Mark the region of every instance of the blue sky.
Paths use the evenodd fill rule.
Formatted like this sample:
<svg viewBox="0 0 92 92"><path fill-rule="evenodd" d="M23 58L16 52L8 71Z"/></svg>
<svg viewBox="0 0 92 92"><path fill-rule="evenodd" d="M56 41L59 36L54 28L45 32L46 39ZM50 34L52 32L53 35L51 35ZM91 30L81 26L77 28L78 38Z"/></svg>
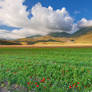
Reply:
<svg viewBox="0 0 92 92"><path fill-rule="evenodd" d="M0 3L0 38L11 39L25 38L26 37L36 35L45 35L51 32L62 32L73 33L79 30L80 28L85 27L92 26L92 0L1 0ZM50 6L52 7L49 7Z"/></svg>
<svg viewBox="0 0 92 92"><path fill-rule="evenodd" d="M28 9L32 8L35 4L39 2L45 7L52 6L54 10L58 9L62 9L60 8L65 7L71 16L75 18L75 21L77 21L84 17L84 18L91 19L92 19L92 0L27 0L23 3L28 7Z"/></svg>
<svg viewBox="0 0 92 92"><path fill-rule="evenodd" d="M53 7L54 10L61 9L63 7L65 7L69 13L71 17L72 16L75 20L75 22L81 19L82 18L87 18L88 20L92 19L92 0L25 0L24 5L28 6L27 7L27 11L31 9L33 6L39 2L43 5L42 6L46 7L50 6ZM4 26L0 26L0 29L5 29L9 30L18 29L15 27L11 27L3 25Z"/></svg>

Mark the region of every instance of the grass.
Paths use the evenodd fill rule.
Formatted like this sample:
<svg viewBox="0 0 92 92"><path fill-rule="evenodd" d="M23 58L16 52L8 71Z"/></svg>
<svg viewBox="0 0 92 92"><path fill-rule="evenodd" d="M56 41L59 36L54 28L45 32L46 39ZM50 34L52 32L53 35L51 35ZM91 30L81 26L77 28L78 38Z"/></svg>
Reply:
<svg viewBox="0 0 92 92"><path fill-rule="evenodd" d="M34 92L89 92L87 91L91 92L92 90L92 48L0 48L0 86L3 87L7 86L8 89L11 89L11 85L16 84L16 87L23 87L27 88L27 92L34 90ZM5 82L8 82L8 85L5 84Z"/></svg>

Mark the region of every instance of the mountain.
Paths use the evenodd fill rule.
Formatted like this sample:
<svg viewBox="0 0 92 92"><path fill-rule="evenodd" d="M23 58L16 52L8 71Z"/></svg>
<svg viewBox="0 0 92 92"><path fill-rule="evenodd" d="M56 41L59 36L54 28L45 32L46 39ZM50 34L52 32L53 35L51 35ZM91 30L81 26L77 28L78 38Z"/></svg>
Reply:
<svg viewBox="0 0 92 92"><path fill-rule="evenodd" d="M55 32L53 33L49 33L48 35L55 37L71 37L71 34L64 32Z"/></svg>
<svg viewBox="0 0 92 92"><path fill-rule="evenodd" d="M6 40L2 39L4 40L0 39L0 45L20 45L20 43L18 43L15 41L10 41Z"/></svg>
<svg viewBox="0 0 92 92"><path fill-rule="evenodd" d="M17 45L21 45L19 44L24 45L47 45L52 44L50 45L55 45L62 44L60 45L65 44L73 44L80 43L87 44L87 43L91 44L92 42L92 27L85 27L87 28L83 28L72 34L67 33L63 32L59 33L61 32L51 33L45 36L38 35L25 38L19 39L12 41L4 41L6 40L0 41L1 45L2 44L8 45L6 44L12 45L16 44Z"/></svg>
<svg viewBox="0 0 92 92"><path fill-rule="evenodd" d="M28 38L40 37L42 36L40 35L35 35L27 37Z"/></svg>
<svg viewBox="0 0 92 92"><path fill-rule="evenodd" d="M84 41L88 42L92 42L92 38L91 40L92 36L92 27L85 27L87 28L83 28L72 34L67 33L63 32L60 33L60 32L51 33L45 36L39 36L41 35L33 37L29 38L31 37L16 40L16 41L21 43L21 44L25 45L30 44L28 45L33 44L42 43L43 41L44 44L48 43L52 43L50 42L55 43L72 43L76 42L74 43L78 42L76 43L81 42L86 42Z"/></svg>
<svg viewBox="0 0 92 92"><path fill-rule="evenodd" d="M86 35L88 32L92 32L92 27L84 27L86 28L82 28L76 32L72 34L66 33L67 32L63 32L59 33L61 32L52 33L48 34L54 37L78 37L82 35Z"/></svg>

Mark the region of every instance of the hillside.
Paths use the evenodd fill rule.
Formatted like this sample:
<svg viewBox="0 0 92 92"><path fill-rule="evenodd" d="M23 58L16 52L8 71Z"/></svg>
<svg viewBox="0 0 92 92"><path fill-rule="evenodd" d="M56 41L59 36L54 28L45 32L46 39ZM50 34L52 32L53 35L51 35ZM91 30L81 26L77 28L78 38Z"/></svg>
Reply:
<svg viewBox="0 0 92 92"><path fill-rule="evenodd" d="M19 39L15 41L22 43L21 44L27 45L28 43L29 45L38 43L42 43L45 42L43 43L50 42L54 42L52 43L59 42L63 43L71 40L72 40L72 38L60 37L53 37L49 35L45 36L38 37L30 38Z"/></svg>
<svg viewBox="0 0 92 92"><path fill-rule="evenodd" d="M0 45L20 45L20 43L18 43L15 41L10 41L4 40L0 40Z"/></svg>
<svg viewBox="0 0 92 92"><path fill-rule="evenodd" d="M85 35L83 35L79 37L77 37L75 41L78 43L78 42L85 43L92 43L92 32L90 32Z"/></svg>
<svg viewBox="0 0 92 92"><path fill-rule="evenodd" d="M61 32L50 33L49 35L53 36L54 37L65 37L69 38L74 37L78 37L84 35L86 35L88 32L92 32L92 27L87 27L83 28L72 34L67 33L63 32L59 33Z"/></svg>
<svg viewBox="0 0 92 92"><path fill-rule="evenodd" d="M38 44L36 45L45 44L47 45L52 44L59 44L57 43L62 44L66 44L66 43L70 44L74 43L72 44L79 43L92 43L92 27L86 27L88 28L83 28L73 34L69 34L64 32L60 33L61 32L57 33L51 33L46 36L38 36L36 37L37 36L33 37L29 38L31 37L16 40L16 42L18 42L24 45L29 45Z"/></svg>
<svg viewBox="0 0 92 92"><path fill-rule="evenodd" d="M29 37L16 40L10 41L1 40L0 43L2 45L15 45L13 44L17 45L21 44L22 45L45 45L43 44L48 45L56 45L61 44L59 45L70 44L74 44L79 43L88 44L86 43L92 44L92 27L86 27L88 28L83 28L73 34L69 34L64 32L60 33L51 33L45 36L38 35L36 36Z"/></svg>

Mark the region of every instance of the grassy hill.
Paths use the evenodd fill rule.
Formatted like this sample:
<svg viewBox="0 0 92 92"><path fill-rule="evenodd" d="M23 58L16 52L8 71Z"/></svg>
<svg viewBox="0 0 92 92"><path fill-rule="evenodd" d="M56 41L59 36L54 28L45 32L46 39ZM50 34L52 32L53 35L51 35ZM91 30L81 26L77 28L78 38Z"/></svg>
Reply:
<svg viewBox="0 0 92 92"><path fill-rule="evenodd" d="M55 45L62 44L60 45L65 44L74 44L79 43L88 44L86 43L92 44L92 27L86 27L88 28L83 28L73 34L66 33L64 32L60 33L60 32L53 33L47 34L49 35L43 36L39 35L25 38L19 39L13 41L9 41L1 40L0 43L2 45L15 45L13 44L17 45L21 45L19 44L24 45L36 45L34 44L39 45L47 45L52 44L50 45Z"/></svg>
<svg viewBox="0 0 92 92"><path fill-rule="evenodd" d="M67 33L63 32L59 33L61 32L50 33L49 35L53 36L54 37L65 37L69 38L74 37L78 37L84 35L85 35L89 32L92 32L92 27L84 27L86 28L82 28L76 32L72 34Z"/></svg>
<svg viewBox="0 0 92 92"><path fill-rule="evenodd" d="M66 32L59 33L61 32L51 33L46 36L39 36L35 37L37 36L33 37L26 38L15 40L18 42L19 42L24 45L25 43L25 45L30 44L28 45L35 44L39 45L42 44L46 44L47 45L52 44L56 44L54 45L59 44L64 44L69 43L67 44L71 43L69 44L74 43L72 44L77 43L92 43L92 27L86 27L88 28L83 28L73 34L65 33Z"/></svg>
<svg viewBox="0 0 92 92"><path fill-rule="evenodd" d="M18 43L15 41L2 40L0 40L0 45L20 45L20 43Z"/></svg>

